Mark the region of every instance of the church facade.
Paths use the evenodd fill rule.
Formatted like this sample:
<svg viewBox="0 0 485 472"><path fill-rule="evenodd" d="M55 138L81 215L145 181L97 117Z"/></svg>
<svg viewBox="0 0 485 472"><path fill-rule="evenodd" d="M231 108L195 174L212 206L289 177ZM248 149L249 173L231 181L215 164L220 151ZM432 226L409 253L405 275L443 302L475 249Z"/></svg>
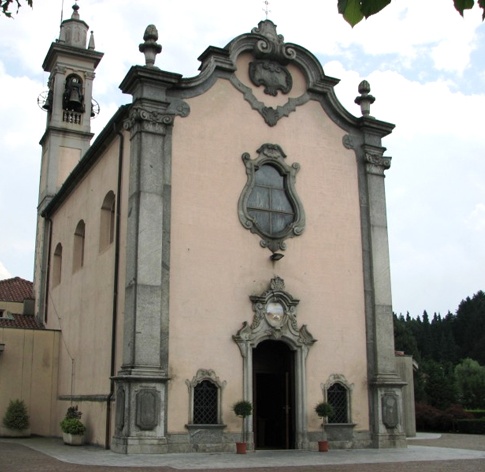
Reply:
<svg viewBox="0 0 485 472"><path fill-rule="evenodd" d="M239 399L251 402L254 413L244 420L250 447L312 449L321 435L321 421L313 409L318 402L327 401L335 408L325 427L332 447L405 447L401 377L397 376L394 352L384 175L390 164L381 140L392 132L393 125L370 117L371 89L365 80L359 86L360 118L343 109L333 91L339 80L326 76L316 57L298 44L286 43L270 20L263 21L250 32L236 37L225 48L209 47L200 55L200 73L191 79L159 68L154 61L161 50L155 26L148 26L140 50L145 56L145 66L132 66L119 88L133 97L132 103L121 107L91 145L90 117L96 113L92 96L96 68L102 57L75 7L72 18L62 22L60 40L51 45L42 67L50 73L46 130L43 137L35 275L36 314L48 329L60 330L57 409L54 414L60 420L68 405L78 404L87 427L88 441L122 453L152 453L202 451L232 451L239 440L242 420L231 410Z"/></svg>

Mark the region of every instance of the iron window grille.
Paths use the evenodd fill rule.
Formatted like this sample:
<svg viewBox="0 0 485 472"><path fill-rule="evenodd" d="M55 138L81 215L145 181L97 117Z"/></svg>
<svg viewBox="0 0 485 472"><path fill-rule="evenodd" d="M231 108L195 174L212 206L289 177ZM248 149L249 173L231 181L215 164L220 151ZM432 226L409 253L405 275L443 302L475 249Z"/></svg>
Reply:
<svg viewBox="0 0 485 472"><path fill-rule="evenodd" d="M335 383L329 387L327 391L327 396L328 402L333 408L333 414L329 418L329 423L348 423L348 392L346 387L339 383Z"/></svg>
<svg viewBox="0 0 485 472"><path fill-rule="evenodd" d="M208 380L204 380L194 387L193 422L195 424L218 424L218 389L215 384Z"/></svg>

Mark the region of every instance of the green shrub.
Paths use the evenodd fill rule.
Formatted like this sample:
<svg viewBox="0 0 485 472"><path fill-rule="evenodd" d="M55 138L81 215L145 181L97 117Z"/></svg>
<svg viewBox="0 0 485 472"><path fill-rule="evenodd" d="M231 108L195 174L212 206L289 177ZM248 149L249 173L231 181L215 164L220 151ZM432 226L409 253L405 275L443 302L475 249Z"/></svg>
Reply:
<svg viewBox="0 0 485 472"><path fill-rule="evenodd" d="M77 435L81 435L85 433L86 428L80 420L76 418L66 418L61 421L60 425L63 432L68 434Z"/></svg>
<svg viewBox="0 0 485 472"><path fill-rule="evenodd" d="M456 428L459 433L472 434L485 434L485 419L464 419L456 421Z"/></svg>
<svg viewBox="0 0 485 472"><path fill-rule="evenodd" d="M246 436L245 423L244 419L252 414L252 406L251 402L244 400L236 402L233 406L233 410L236 416L243 418L242 425L242 430L241 441L246 443Z"/></svg>
<svg viewBox="0 0 485 472"><path fill-rule="evenodd" d="M29 416L27 413L27 409L23 400L11 400L3 419L3 425L7 428L11 430L23 431L29 427Z"/></svg>
<svg viewBox="0 0 485 472"><path fill-rule="evenodd" d="M485 409L472 409L474 410L467 409L466 411L476 419L485 418Z"/></svg>
<svg viewBox="0 0 485 472"><path fill-rule="evenodd" d="M238 416L244 418L251 415L252 411L252 405L250 402L246 401L240 401L233 405L233 410L237 417Z"/></svg>
<svg viewBox="0 0 485 472"><path fill-rule="evenodd" d="M78 409L77 405L68 408L65 417L60 424L61 428L64 433L75 435L81 435L85 433L86 429L85 425L80 420L82 413Z"/></svg>
<svg viewBox="0 0 485 472"><path fill-rule="evenodd" d="M322 418L330 416L333 414L333 409L332 405L326 402L319 402L315 407L315 411L320 418Z"/></svg>
<svg viewBox="0 0 485 472"><path fill-rule="evenodd" d="M444 411L427 404L420 403L416 403L415 407L416 419L416 427L418 431L428 431L453 432L457 430L457 422L460 420L468 420L473 419L473 416L460 405L452 405Z"/></svg>

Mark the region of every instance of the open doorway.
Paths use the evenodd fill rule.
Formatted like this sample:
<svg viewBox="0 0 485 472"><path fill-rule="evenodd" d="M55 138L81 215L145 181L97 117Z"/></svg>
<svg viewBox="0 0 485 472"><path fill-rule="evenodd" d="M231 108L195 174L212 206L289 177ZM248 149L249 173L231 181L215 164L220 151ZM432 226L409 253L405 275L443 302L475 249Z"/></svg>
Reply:
<svg viewBox="0 0 485 472"><path fill-rule="evenodd" d="M291 449L295 447L295 420L294 363L294 352L284 342L268 340L260 343L253 351L253 398L254 404L253 427L256 449Z"/></svg>

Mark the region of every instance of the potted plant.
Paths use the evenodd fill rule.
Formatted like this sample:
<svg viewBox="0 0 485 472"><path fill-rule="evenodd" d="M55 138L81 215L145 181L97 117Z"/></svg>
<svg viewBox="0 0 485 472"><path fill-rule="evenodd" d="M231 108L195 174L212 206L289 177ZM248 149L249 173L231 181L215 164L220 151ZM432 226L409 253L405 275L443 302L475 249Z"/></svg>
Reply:
<svg viewBox="0 0 485 472"><path fill-rule="evenodd" d="M23 400L17 400L11 400L3 418L3 425L7 429L3 431L5 436L14 437L26 437L30 436L29 421L29 417L26 406Z"/></svg>
<svg viewBox="0 0 485 472"><path fill-rule="evenodd" d="M238 454L245 454L247 449L245 421L245 418L252 414L252 404L248 401L242 400L234 404L233 409L234 412L237 416L242 418L242 442L236 442L236 450Z"/></svg>
<svg viewBox="0 0 485 472"><path fill-rule="evenodd" d="M328 442L325 427L325 422L327 417L333 414L333 409L332 405L326 402L320 402L315 406L315 411L320 418L322 418L322 440L318 442L319 452L328 452Z"/></svg>
<svg viewBox="0 0 485 472"><path fill-rule="evenodd" d="M68 408L66 414L65 418L61 421L60 425L63 433L63 440L65 444L74 445L82 445L84 442L84 436L86 429L85 425L80 420L82 413L78 409L77 405Z"/></svg>

